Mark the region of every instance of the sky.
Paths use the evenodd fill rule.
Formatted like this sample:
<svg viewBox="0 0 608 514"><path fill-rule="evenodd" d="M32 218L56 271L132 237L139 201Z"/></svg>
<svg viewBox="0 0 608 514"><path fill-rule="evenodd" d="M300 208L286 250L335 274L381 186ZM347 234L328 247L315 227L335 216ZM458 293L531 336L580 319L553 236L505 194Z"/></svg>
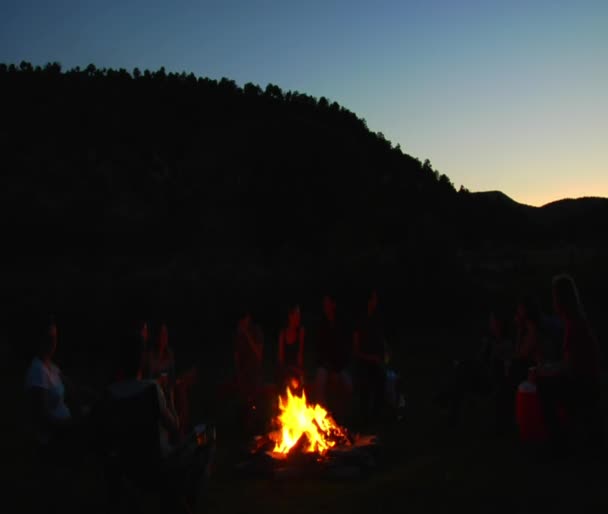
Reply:
<svg viewBox="0 0 608 514"><path fill-rule="evenodd" d="M500 190L518 201L536 206L565 197L608 196L608 0L461 0L297 0L165 0L0 0L0 62L17 64L24 60L36 65L58 60L65 69L94 63L98 67L183 71L216 79L227 77L239 83L276 84L282 88L336 101L366 120L371 131L379 132L405 152L422 160L429 158L434 168L448 175L457 188L463 185L472 191Z"/></svg>

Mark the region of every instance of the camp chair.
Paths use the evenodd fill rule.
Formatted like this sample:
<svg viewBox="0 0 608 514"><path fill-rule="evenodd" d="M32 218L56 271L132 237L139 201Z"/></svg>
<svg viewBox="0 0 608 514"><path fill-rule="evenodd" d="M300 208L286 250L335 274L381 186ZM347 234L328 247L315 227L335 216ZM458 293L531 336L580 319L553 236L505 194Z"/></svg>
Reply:
<svg viewBox="0 0 608 514"><path fill-rule="evenodd" d="M168 473L164 466L160 446L160 435L158 395L155 384L151 384L139 394L128 398L116 398L108 392L103 410L101 441L104 449L105 463L104 469L108 493L109 507L115 512L122 506L126 506L128 512L142 511L143 496L160 494L161 511L166 512L190 511L180 483L182 477L175 473Z"/></svg>
<svg viewBox="0 0 608 514"><path fill-rule="evenodd" d="M27 389L23 397L23 434L25 438L27 453L26 457L31 464L29 477L35 483L31 486L45 498L46 507L64 507L72 501L72 496L66 493L66 485L73 481L74 477L81 473L85 457L84 452L72 451L66 453L62 452L63 447L52 444L46 444L41 441L36 430L36 426L39 422L38 415L39 408L37 395L33 389Z"/></svg>

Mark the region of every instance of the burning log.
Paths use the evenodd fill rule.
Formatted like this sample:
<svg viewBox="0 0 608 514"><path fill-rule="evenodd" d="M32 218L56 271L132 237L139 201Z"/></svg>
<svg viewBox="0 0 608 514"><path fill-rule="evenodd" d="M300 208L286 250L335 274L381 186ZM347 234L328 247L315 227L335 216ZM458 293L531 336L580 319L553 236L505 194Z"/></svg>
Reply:
<svg viewBox="0 0 608 514"><path fill-rule="evenodd" d="M293 458L294 456L299 455L306 453L306 449L310 447L310 442L308 437L306 433L303 433L299 438L295 444L290 448L286 455L287 459Z"/></svg>
<svg viewBox="0 0 608 514"><path fill-rule="evenodd" d="M273 448L275 443L272 438L266 435L256 436L250 445L249 452L253 454L261 452L271 451Z"/></svg>

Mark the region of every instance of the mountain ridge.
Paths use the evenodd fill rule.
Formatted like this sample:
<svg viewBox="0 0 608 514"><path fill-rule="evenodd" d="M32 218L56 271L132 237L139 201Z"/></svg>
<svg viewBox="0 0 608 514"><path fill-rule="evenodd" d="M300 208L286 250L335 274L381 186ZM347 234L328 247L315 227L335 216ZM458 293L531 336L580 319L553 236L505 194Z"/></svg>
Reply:
<svg viewBox="0 0 608 514"><path fill-rule="evenodd" d="M381 133L371 133L363 119L337 103L268 85L265 89L250 83L241 88L229 79L214 80L183 74L98 69L93 66L63 72L57 64L37 69L26 63L0 66L1 105L4 115L0 128L4 149L5 171L0 178L0 227L12 266L6 268L6 294L25 301L27 294L77 296L84 287L92 303L98 294L107 303L127 301L111 291L130 291L142 302L193 295L192 290L229 291L235 295L258 288L282 291L334 282L385 283L396 289L405 287L431 302L451 302L430 292L439 290L469 294L468 275L458 257L464 251L484 257L482 249L489 246L524 253L530 248L552 248L563 243L601 248L605 244L606 214L605 201L557 202L541 209L517 203L502 192L457 192L449 177L390 143Z"/></svg>

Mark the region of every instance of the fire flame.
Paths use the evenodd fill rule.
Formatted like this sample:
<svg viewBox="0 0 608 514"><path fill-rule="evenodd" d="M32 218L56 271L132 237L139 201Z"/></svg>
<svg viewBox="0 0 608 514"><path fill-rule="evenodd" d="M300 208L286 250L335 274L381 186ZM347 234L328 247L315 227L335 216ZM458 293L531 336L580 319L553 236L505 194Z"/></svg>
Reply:
<svg viewBox="0 0 608 514"><path fill-rule="evenodd" d="M310 406L307 402L305 394L303 390L300 396L294 395L288 386L285 400L279 395L279 406L280 414L277 419L281 430L276 436L274 453L286 454L304 437L302 451L310 453L314 452L322 454L336 445L337 440L346 439L345 431L337 424L324 408L317 404Z"/></svg>

